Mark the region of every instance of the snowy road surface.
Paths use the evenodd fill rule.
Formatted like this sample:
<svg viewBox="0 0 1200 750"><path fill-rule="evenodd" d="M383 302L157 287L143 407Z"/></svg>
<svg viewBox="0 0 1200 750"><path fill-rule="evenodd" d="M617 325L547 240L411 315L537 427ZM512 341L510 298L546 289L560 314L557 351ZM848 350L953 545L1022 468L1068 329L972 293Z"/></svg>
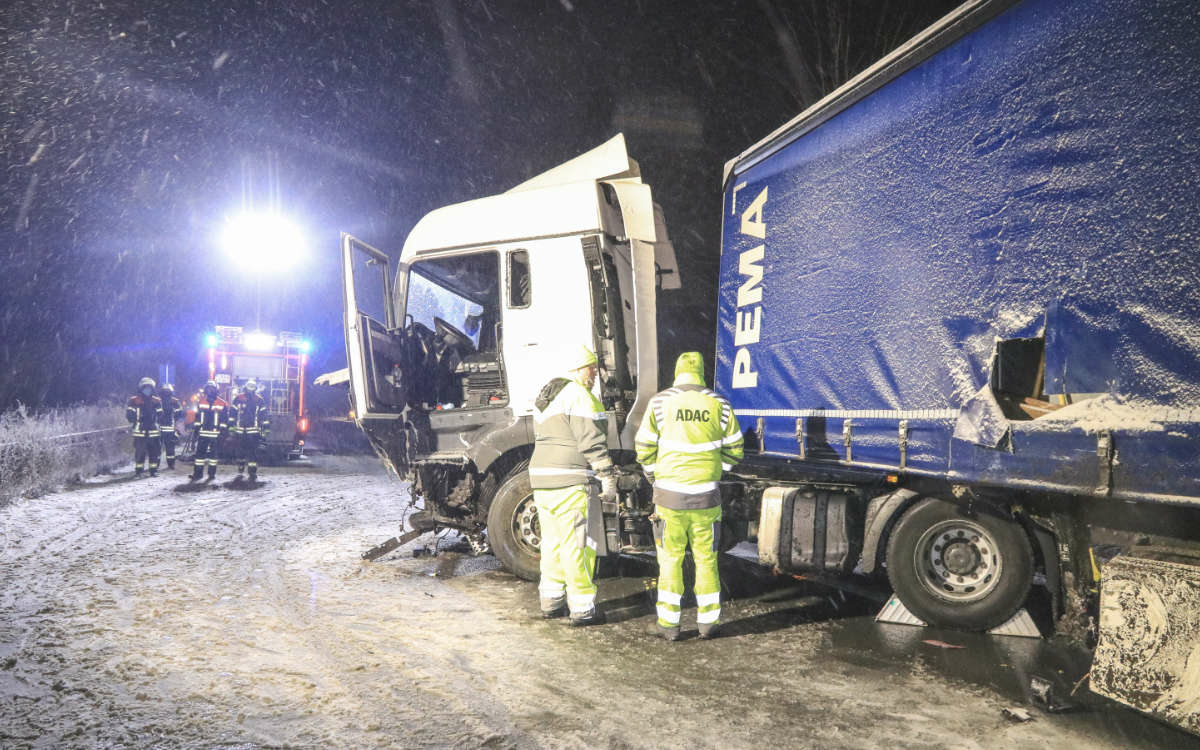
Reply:
<svg viewBox="0 0 1200 750"><path fill-rule="evenodd" d="M413 558L412 549L431 543L428 536L373 564L360 563L359 553L399 530L405 486L386 476L373 459L318 457L314 466L264 470L265 485L250 491L223 487L187 494L172 492L183 473L138 481L115 477L0 509L0 581L0 747L569 747L1088 748L1186 747L1193 739L1114 706L1051 716L1032 709L1033 721L1014 724L1001 710L1023 702L1013 692L1034 666L1054 663L1044 643L980 637L874 624L859 605L805 584L763 587L727 604L728 638L667 644L645 636L651 613L645 568L600 582L613 623L580 631L536 618L536 587L497 570L494 559L453 553ZM946 650L923 639L950 641L967 648Z"/></svg>

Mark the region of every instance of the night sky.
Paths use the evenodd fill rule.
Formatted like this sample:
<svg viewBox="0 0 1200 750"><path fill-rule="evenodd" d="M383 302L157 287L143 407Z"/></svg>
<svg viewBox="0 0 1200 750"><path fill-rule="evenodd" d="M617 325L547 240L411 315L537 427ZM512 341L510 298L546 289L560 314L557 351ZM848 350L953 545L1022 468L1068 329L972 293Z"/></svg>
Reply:
<svg viewBox="0 0 1200 750"><path fill-rule="evenodd" d="M0 411L20 403L37 407L122 398L161 362L176 364L180 389L196 388L204 377L201 337L216 324L253 326L257 284L264 330L301 330L316 342L310 375L344 366L337 236L344 230L397 255L407 232L424 213L441 205L494 194L623 132L664 210L687 289L666 295L660 325L667 357L684 348L712 349L722 164L954 6L956 2L797 0L654 2L579 0L376 2L17 1L0 10L0 148L5 166L0 182ZM224 222L244 208L266 208L273 199L307 236L307 257L286 274L258 273L226 256L218 240Z"/></svg>

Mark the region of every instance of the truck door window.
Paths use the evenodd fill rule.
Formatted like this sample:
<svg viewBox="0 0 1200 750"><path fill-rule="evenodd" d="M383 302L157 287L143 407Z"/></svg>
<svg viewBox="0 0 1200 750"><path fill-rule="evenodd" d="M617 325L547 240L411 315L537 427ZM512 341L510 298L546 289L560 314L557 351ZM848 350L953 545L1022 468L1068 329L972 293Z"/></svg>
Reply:
<svg viewBox="0 0 1200 750"><path fill-rule="evenodd" d="M517 250L508 252L508 308L527 308L531 303L531 277L528 250Z"/></svg>
<svg viewBox="0 0 1200 750"><path fill-rule="evenodd" d="M496 250L415 261L409 267L405 312L411 317L414 334L425 343L428 392L422 400L441 408L504 406L508 401L499 350L500 293L499 254Z"/></svg>
<svg viewBox="0 0 1200 750"><path fill-rule="evenodd" d="M390 286L386 277L387 266L364 252L355 252L350 257L350 265L347 270L353 283L355 306L359 312L382 324L394 325L388 314L388 290Z"/></svg>
<svg viewBox="0 0 1200 750"><path fill-rule="evenodd" d="M429 329L436 331L440 328L469 341L473 350L485 351L496 350L495 325L498 320L499 282L497 253L486 252L417 261L411 265L407 291L406 314Z"/></svg>

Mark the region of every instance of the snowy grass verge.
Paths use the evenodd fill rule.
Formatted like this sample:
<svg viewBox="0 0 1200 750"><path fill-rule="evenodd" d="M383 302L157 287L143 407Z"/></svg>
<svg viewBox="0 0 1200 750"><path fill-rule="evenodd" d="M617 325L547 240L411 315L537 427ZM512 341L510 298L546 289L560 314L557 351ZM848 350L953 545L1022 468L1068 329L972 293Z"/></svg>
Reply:
<svg viewBox="0 0 1200 750"><path fill-rule="evenodd" d="M33 414L21 406L0 416L0 506L18 497L41 494L69 482L109 470L130 458L130 439L122 407L113 405L94 405L50 410Z"/></svg>

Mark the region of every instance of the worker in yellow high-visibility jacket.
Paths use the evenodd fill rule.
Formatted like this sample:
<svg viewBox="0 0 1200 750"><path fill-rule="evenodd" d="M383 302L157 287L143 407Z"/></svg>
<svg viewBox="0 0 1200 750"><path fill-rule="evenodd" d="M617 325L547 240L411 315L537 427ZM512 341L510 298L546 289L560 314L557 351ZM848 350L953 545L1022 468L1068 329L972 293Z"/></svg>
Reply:
<svg viewBox="0 0 1200 750"><path fill-rule="evenodd" d="M635 438L637 457L654 488L655 514L652 518L659 566L657 620L658 633L671 642L680 637L681 601L685 590L682 572L683 559L690 546L696 569L694 589L698 608L697 619L700 638L714 637L720 618L720 583L717 563L720 539L721 497L718 482L723 472L732 468L743 457L743 435L729 402L704 386L704 359L699 352L682 353L676 363L674 384L652 398Z"/></svg>
<svg viewBox="0 0 1200 750"><path fill-rule="evenodd" d="M608 494L615 488L614 468L607 447L607 421L604 407L591 390L598 372L597 358L591 350L581 346L568 358L565 377L552 378L542 389L535 401L534 421L535 447L528 469L540 526L540 563L539 604L544 618L560 616L569 610L571 625L587 625L603 622L603 615L596 607L597 588L594 582L597 542L588 537L588 503L591 478L597 475Z"/></svg>

